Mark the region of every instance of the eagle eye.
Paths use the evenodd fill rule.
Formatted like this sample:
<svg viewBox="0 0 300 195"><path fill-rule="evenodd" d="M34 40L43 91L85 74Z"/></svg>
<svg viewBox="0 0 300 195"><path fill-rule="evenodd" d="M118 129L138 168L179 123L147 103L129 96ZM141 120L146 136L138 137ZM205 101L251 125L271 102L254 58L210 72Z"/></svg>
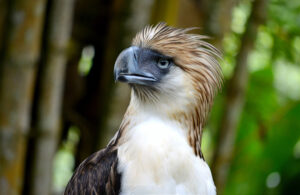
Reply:
<svg viewBox="0 0 300 195"><path fill-rule="evenodd" d="M165 69L169 67L170 61L166 59L160 58L157 63L157 66L162 69Z"/></svg>

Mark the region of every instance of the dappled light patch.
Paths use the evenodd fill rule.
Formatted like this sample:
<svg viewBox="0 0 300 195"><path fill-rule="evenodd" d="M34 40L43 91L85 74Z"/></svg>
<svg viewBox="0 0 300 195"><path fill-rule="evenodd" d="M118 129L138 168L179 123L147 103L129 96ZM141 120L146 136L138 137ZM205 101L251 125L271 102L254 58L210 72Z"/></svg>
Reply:
<svg viewBox="0 0 300 195"><path fill-rule="evenodd" d="M80 137L79 129L75 126L71 126L68 131L68 134L66 140L64 140L61 146L56 153L55 157L54 158L53 187L53 191L57 193L61 193L63 192L65 187L70 179L73 173L73 171L75 167L75 160L74 156Z"/></svg>
<svg viewBox="0 0 300 195"><path fill-rule="evenodd" d="M86 76L88 74L92 67L93 63L93 59L95 54L95 50L94 46L90 45L86 46L85 46L82 51L80 61L79 59L78 71L80 75Z"/></svg>

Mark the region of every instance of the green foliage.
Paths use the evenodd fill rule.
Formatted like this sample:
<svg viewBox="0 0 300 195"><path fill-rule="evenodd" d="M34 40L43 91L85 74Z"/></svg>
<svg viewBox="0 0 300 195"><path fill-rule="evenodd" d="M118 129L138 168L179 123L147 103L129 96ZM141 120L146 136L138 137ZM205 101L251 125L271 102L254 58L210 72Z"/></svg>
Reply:
<svg viewBox="0 0 300 195"><path fill-rule="evenodd" d="M245 195L260 194L299 194L300 172L300 70L300 1L296 0L271 0L268 4L268 17L265 25L259 27L255 48L250 55L248 61L250 76L246 96L245 104L238 130L235 146L235 150L230 173L225 190L225 194L241 194ZM234 10L231 28L232 32L226 35L223 41L224 53L224 59L222 65L226 80L230 78L234 68L235 58L239 50L240 38L245 29L245 22L249 14L251 8L250 1L241 1ZM222 111L224 106L224 95L223 93L216 98L212 112L209 125L210 130L215 130L220 121ZM226 91L226 83L223 91Z"/></svg>
<svg viewBox="0 0 300 195"><path fill-rule="evenodd" d="M289 176L284 176L288 174L295 176L300 175L300 169L294 169L292 171L285 165L292 161L298 160L294 157L294 148L300 136L300 125L299 121L300 111L300 102L290 102L283 105L278 104L276 92L272 84L272 70L270 67L251 75L251 79L249 89L247 95L247 100L237 136L235 153L231 172L226 190L226 194L263 194L267 193L276 194L290 183L285 180ZM266 183L267 176L273 172L278 172L281 177L282 182L274 189L267 188Z"/></svg>
<svg viewBox="0 0 300 195"><path fill-rule="evenodd" d="M78 128L74 126L71 126L68 131L67 139L63 142L62 146L58 149L58 151L55 156L54 163L53 184L54 191L58 193L64 191L64 189L71 177L73 173L73 171L75 164L74 153L80 137Z"/></svg>
<svg viewBox="0 0 300 195"><path fill-rule="evenodd" d="M276 58L283 57L295 63L297 57L296 53L299 54L299 50L299 46L296 46L295 42L299 39L300 31L300 1L296 0L271 0L269 7L269 19L267 25L273 37L274 41L273 54ZM299 57L297 61L299 62Z"/></svg>

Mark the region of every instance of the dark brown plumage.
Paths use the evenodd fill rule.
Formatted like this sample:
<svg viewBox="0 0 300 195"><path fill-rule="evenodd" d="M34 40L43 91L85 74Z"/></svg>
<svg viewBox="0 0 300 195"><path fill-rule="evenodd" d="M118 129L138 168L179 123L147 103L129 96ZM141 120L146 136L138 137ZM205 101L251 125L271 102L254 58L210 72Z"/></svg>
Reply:
<svg viewBox="0 0 300 195"><path fill-rule="evenodd" d="M75 171L66 188L64 194L67 195L101 195L99 194L115 195L119 194L121 185L120 183L121 179L121 174L117 172L118 162L117 155L116 142L119 137L118 135L117 139L110 143L106 148L99 151L93 154L83 161Z"/></svg>

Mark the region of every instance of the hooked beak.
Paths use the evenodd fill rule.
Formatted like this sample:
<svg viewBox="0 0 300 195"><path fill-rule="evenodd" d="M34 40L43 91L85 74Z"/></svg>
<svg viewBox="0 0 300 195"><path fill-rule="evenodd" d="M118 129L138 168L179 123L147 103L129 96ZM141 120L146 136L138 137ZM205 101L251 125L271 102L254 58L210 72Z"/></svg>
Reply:
<svg viewBox="0 0 300 195"><path fill-rule="evenodd" d="M154 76L154 75L147 71L142 69L138 62L138 57L140 48L135 46L133 46L128 48L121 52L116 61L114 68L114 75L115 81L119 81L128 83L133 84L146 85L150 85L157 80Z"/></svg>

